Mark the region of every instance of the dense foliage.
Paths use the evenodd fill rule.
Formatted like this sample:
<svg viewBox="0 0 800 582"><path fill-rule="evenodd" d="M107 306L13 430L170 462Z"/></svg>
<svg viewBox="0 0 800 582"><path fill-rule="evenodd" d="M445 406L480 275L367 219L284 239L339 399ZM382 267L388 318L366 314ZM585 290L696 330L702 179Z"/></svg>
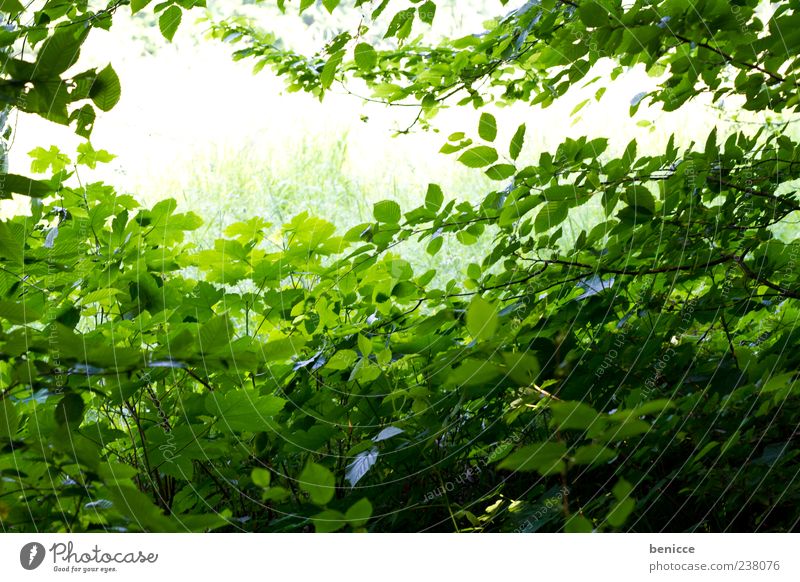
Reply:
<svg viewBox="0 0 800 582"><path fill-rule="evenodd" d="M202 220L168 199L148 209L104 183L82 183L79 169L111 159L87 141L74 156L53 148L34 151L33 169L47 178L1 175L2 197L30 196L30 213L0 221L0 519L3 531L620 531L788 531L798 526L800 499L798 449L800 343L796 180L800 175L800 149L784 125L757 127L684 149L671 144L659 155L641 156L633 140L621 157L610 156L604 137L567 139L555 150L524 161L525 124L500 144L496 118L480 109L490 103L551 104L586 77L602 58L617 63L612 79L597 77L598 99L616 75L630 66L644 67L659 80L658 89L634 99L631 115L645 99L672 110L703 94L734 99L751 111L795 112L800 105L796 91L800 3L708 0L531 0L491 22L488 30L428 46L424 29L436 17L434 0L354 1L344 8L365 13L357 29L338 34L315 56L300 55L238 17L212 24L212 35L236 44L235 58L250 58L286 77L290 88L323 96L334 83L368 86L375 100L415 107L425 128L443 105L472 105L477 126L451 136L441 150L499 183L477 206L455 202L432 183L420 208L404 209L389 199L374 206L374 221L340 234L324 218L303 214L278 227L259 215L228 228L210 249L196 249L184 239ZM72 126L88 139L97 109L109 110L122 91L113 67L72 74L80 46L94 27L109 28L122 0L96 11L80 0L47 0L26 9L16 0L4 0L2 94L5 105ZM443 245L470 244L491 236L491 250L481 263L466 265L466 278L435 289L432 272L415 273L403 256L403 242L420 239L434 255ZM153 7L164 35L172 39L184 13L203 1L166 1ZM561 227L572 210L598 204L605 218L570 241ZM342 11L339 0L301 0L298 10ZM148 0L131 0L131 11L150 10Z"/></svg>

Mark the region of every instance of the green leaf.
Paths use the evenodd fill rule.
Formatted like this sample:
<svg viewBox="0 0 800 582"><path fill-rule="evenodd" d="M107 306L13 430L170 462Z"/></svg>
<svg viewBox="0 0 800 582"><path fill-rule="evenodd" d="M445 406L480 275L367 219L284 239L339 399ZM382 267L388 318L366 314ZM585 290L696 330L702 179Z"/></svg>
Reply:
<svg viewBox="0 0 800 582"><path fill-rule="evenodd" d="M332 13L336 7L340 4L340 0L322 0L322 2L323 6L327 9L329 13Z"/></svg>
<svg viewBox="0 0 800 582"><path fill-rule="evenodd" d="M31 167L31 171L35 173L44 173L48 171L48 168L52 168L52 173L57 173L65 169L71 162L70 157L64 154L55 146L52 146L47 150L41 147L36 147L27 154L32 158Z"/></svg>
<svg viewBox="0 0 800 582"><path fill-rule="evenodd" d="M579 447L575 452L572 460L577 465L597 465L605 463L616 457L617 453L613 450L598 444L590 444Z"/></svg>
<svg viewBox="0 0 800 582"><path fill-rule="evenodd" d="M568 208L566 203L562 201L548 201L542 208L537 215L534 221L534 226L537 233L542 233L558 225L565 220L568 214Z"/></svg>
<svg viewBox="0 0 800 582"><path fill-rule="evenodd" d="M496 307L484 299L479 295L475 295L467 309L466 320L467 329L472 337L478 341L490 339L495 335L498 325L498 313Z"/></svg>
<svg viewBox="0 0 800 582"><path fill-rule="evenodd" d="M316 515L312 519L317 533L328 533L337 531L346 525L347 521L345 515L338 511L328 509Z"/></svg>
<svg viewBox="0 0 800 582"><path fill-rule="evenodd" d="M90 142L84 142L86 143L79 144L77 150L78 152L77 163L88 166L90 168L94 169L98 163L110 163L116 156L105 150L94 150Z"/></svg>
<svg viewBox="0 0 800 582"><path fill-rule="evenodd" d="M368 339L364 336L358 333L357 339L358 347L362 354L362 357L367 357L372 351L373 346L372 341Z"/></svg>
<svg viewBox="0 0 800 582"><path fill-rule="evenodd" d="M363 498L350 507L345 514L345 518L350 524L354 528L362 527L368 520L371 517L373 508L371 504L367 498Z"/></svg>
<svg viewBox="0 0 800 582"><path fill-rule="evenodd" d="M384 38L389 38L395 36L399 39L407 38L410 33L416 11L413 7L408 9L402 10L395 15L390 23L384 36Z"/></svg>
<svg viewBox="0 0 800 582"><path fill-rule="evenodd" d="M343 349L336 352L328 361L324 367L335 370L345 370L350 368L359 357L355 351L347 349Z"/></svg>
<svg viewBox="0 0 800 582"><path fill-rule="evenodd" d="M435 184L429 184L428 187L425 199L425 205L426 209L436 213L439 210L444 200L444 195L439 185Z"/></svg>
<svg viewBox="0 0 800 582"><path fill-rule="evenodd" d="M309 462L298 478L298 482L300 489L306 492L314 504L321 506L325 505L332 500L335 492L335 476L326 468L313 462Z"/></svg>
<svg viewBox="0 0 800 582"><path fill-rule="evenodd" d="M88 34L89 28L74 24L57 26L52 36L45 40L42 44L37 57L35 71L35 77L40 78L54 77L61 74L77 62L80 54L80 48Z"/></svg>
<svg viewBox="0 0 800 582"><path fill-rule="evenodd" d="M552 402L550 406L552 413L552 420L559 430L569 429L586 430L596 422L598 421L599 415L593 408L588 405L581 402L573 401Z"/></svg>
<svg viewBox="0 0 800 582"><path fill-rule="evenodd" d="M508 456L499 464L499 468L525 472L530 471L537 471L543 476L559 473L565 469L563 459L566 454L566 444L559 442L544 442L525 446Z"/></svg>
<svg viewBox="0 0 800 582"><path fill-rule="evenodd" d="M357 45L354 50L354 59L358 67L363 70L371 70L377 64L378 58L376 51L370 44L362 42Z"/></svg>
<svg viewBox="0 0 800 582"><path fill-rule="evenodd" d="M76 425L80 423L83 417L84 409L85 405L82 397L79 394L71 393L64 396L59 402L56 407L55 416L57 423L61 425Z"/></svg>
<svg viewBox="0 0 800 582"><path fill-rule="evenodd" d="M219 350L223 350L227 352L233 335L233 322L225 315L211 317L199 330L199 346L204 354L213 353Z"/></svg>
<svg viewBox="0 0 800 582"><path fill-rule="evenodd" d="M320 74L320 83L323 88L328 89L332 84L336 73L344 57L345 51L341 50L342 51L335 52L328 60L325 64Z"/></svg>
<svg viewBox="0 0 800 582"><path fill-rule="evenodd" d="M171 42L177 30L181 23L182 17L182 9L176 5L172 5L161 14L159 18L159 28L164 38Z"/></svg>
<svg viewBox="0 0 800 582"><path fill-rule="evenodd" d="M28 299L27 301L15 302L14 301L0 300L0 318L4 319L12 323L23 325L32 323L41 319L43 315L42 310L39 306L34 305L34 300Z"/></svg>
<svg viewBox="0 0 800 582"><path fill-rule="evenodd" d="M516 173L516 166L509 164L498 164L487 169L485 173L490 179L498 181L507 179Z"/></svg>
<svg viewBox="0 0 800 582"><path fill-rule="evenodd" d="M0 0L0 12L8 14L16 14L22 12L24 9L23 5L17 0Z"/></svg>
<svg viewBox="0 0 800 582"><path fill-rule="evenodd" d="M265 489L269 487L271 479L271 474L268 470L256 467L252 470L251 474L251 478L254 484L257 486Z"/></svg>
<svg viewBox="0 0 800 582"><path fill-rule="evenodd" d="M231 390L223 395L214 392L206 395L206 408L209 413L219 419L217 426L234 431L258 432L264 430L268 427L268 419L277 414L283 409L286 401L273 395L259 395L255 389L240 389Z"/></svg>
<svg viewBox="0 0 800 582"><path fill-rule="evenodd" d="M526 131L526 124L521 124L512 138L509 147L509 154L512 160L517 160L522 150L524 143Z"/></svg>
<svg viewBox="0 0 800 582"><path fill-rule="evenodd" d="M604 442L611 442L625 440L646 433L650 430L650 426L647 422L637 419L628 419L621 424L612 426L602 435L598 439Z"/></svg>
<svg viewBox="0 0 800 582"><path fill-rule="evenodd" d="M586 518L578 514L573 514L567 521L565 525L565 533L592 533L594 529L591 522Z"/></svg>
<svg viewBox="0 0 800 582"><path fill-rule="evenodd" d="M140 11L148 5L152 0L131 0L131 14L135 14Z"/></svg>
<svg viewBox="0 0 800 582"><path fill-rule="evenodd" d="M103 111L109 111L117 104L121 96L121 85L118 77L112 66L109 64L98 74L89 93L90 97L96 106Z"/></svg>
<svg viewBox="0 0 800 582"><path fill-rule="evenodd" d="M13 438L16 433L19 419L14 405L9 396L0 399L0 438Z"/></svg>
<svg viewBox="0 0 800 582"><path fill-rule="evenodd" d="M494 148L487 146L476 146L464 152L458 159L458 161L467 166L473 168L481 168L495 163L498 159L498 154Z"/></svg>
<svg viewBox="0 0 800 582"><path fill-rule="evenodd" d="M24 257L25 241L24 228L18 223L10 221L0 221L0 256L3 260L16 265L22 265Z"/></svg>
<svg viewBox="0 0 800 582"><path fill-rule="evenodd" d="M607 516L608 523L614 527L619 528L625 523L631 513L634 509L636 504L635 500L628 498L616 503Z"/></svg>
<svg viewBox="0 0 800 582"><path fill-rule="evenodd" d="M478 130L479 136L484 140L490 142L494 141L497 135L497 125L496 118L491 114L485 112L481 114Z"/></svg>
<svg viewBox="0 0 800 582"><path fill-rule="evenodd" d="M54 188L47 183L31 179L20 175L12 174L0 174L0 199L6 199L11 198L13 193L25 195L34 198L42 198L54 192Z"/></svg>
<svg viewBox="0 0 800 582"><path fill-rule="evenodd" d="M401 219L401 208L397 202L389 200L384 200L376 203L373 208L373 215L378 222L390 224L398 224Z"/></svg>
<svg viewBox="0 0 800 582"><path fill-rule="evenodd" d="M433 1L429 0L421 5L418 9L419 19L427 24L432 24L435 17L436 11L436 5Z"/></svg>
<svg viewBox="0 0 800 582"><path fill-rule="evenodd" d="M589 28L601 27L609 24L609 18L607 10L594 1L588 1L580 4L578 11L579 16L582 22Z"/></svg>

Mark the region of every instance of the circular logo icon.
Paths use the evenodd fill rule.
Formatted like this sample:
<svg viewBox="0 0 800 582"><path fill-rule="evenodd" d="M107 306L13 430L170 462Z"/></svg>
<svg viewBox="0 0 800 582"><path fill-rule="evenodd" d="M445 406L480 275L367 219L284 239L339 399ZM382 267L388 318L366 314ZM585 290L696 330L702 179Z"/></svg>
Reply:
<svg viewBox="0 0 800 582"><path fill-rule="evenodd" d="M46 554L44 546L37 542L30 542L23 546L20 552L20 562L23 568L27 570L34 570L42 564Z"/></svg>

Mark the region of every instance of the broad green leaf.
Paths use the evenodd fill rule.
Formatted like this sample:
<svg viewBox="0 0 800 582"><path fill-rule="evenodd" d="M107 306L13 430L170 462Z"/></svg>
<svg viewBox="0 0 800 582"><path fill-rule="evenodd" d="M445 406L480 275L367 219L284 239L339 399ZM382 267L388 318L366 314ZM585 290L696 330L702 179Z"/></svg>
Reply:
<svg viewBox="0 0 800 582"><path fill-rule="evenodd" d="M425 201L425 208L433 212L437 212L441 207L444 200L444 195L439 185L435 184L429 184L426 194Z"/></svg>
<svg viewBox="0 0 800 582"><path fill-rule="evenodd" d="M498 159L498 155L495 149L488 146L476 146L465 151L458 159L458 161L467 166L473 168L481 168L495 163Z"/></svg>
<svg viewBox="0 0 800 582"><path fill-rule="evenodd" d="M337 52L330 56L328 60L325 64L320 74L320 83L322 87L326 89L331 86L335 77L337 71L342 62L345 53L343 50Z"/></svg>
<svg viewBox="0 0 800 582"><path fill-rule="evenodd" d="M1 318L13 323L23 325L32 323L42 318L43 314L41 307L34 304L34 297L31 300L19 302L0 300L0 318Z"/></svg>
<svg viewBox="0 0 800 582"><path fill-rule="evenodd" d="M583 516L578 514L573 514L566 522L564 531L567 533L592 533L594 528L589 520Z"/></svg>
<svg viewBox="0 0 800 582"><path fill-rule="evenodd" d="M577 448L573 456L573 462L578 465L597 465L606 463L616 457L617 453L613 450L598 444L589 444Z"/></svg>
<svg viewBox="0 0 800 582"><path fill-rule="evenodd" d="M211 393L206 395L206 409L210 414L218 419L217 426L235 431L259 432L268 428L270 419L282 410L286 401L275 396L269 395L259 395L256 390L239 388L231 390L224 394Z"/></svg>
<svg viewBox="0 0 800 582"><path fill-rule="evenodd" d="M0 199L6 199L11 198L13 193L25 195L34 198L42 198L54 192L54 188L46 183L15 174L0 174Z"/></svg>
<svg viewBox="0 0 800 582"><path fill-rule="evenodd" d="M24 9L23 5L17 0L0 0L0 12L11 14L16 14L22 12Z"/></svg>
<svg viewBox="0 0 800 582"><path fill-rule="evenodd" d="M76 425L80 423L83 417L85 406L83 398L79 394L71 393L66 395L61 399L56 407L55 416L58 424L65 425Z"/></svg>
<svg viewBox="0 0 800 582"><path fill-rule="evenodd" d="M45 40L42 44L37 57L35 71L36 77L50 77L59 75L76 63L80 54L80 47L88 35L89 29L75 24L57 26L52 36Z"/></svg>
<svg viewBox="0 0 800 582"><path fill-rule="evenodd" d="M389 200L384 200L376 203L373 208L373 215L378 222L390 224L399 224L402 215L400 206L397 202Z"/></svg>
<svg viewBox="0 0 800 582"><path fill-rule="evenodd" d="M183 10L178 6L172 5L161 14L158 22L160 31L164 37L171 42L175 34L181 23Z"/></svg>
<svg viewBox="0 0 800 582"><path fill-rule="evenodd" d="M354 59L358 67L363 70L371 70L377 64L378 58L376 51L369 43L362 42L357 44L354 50Z"/></svg>
<svg viewBox="0 0 800 582"><path fill-rule="evenodd" d="M367 498L363 498L352 505L345 514L345 518L353 528L359 528L366 524L372 514L373 507Z"/></svg>
<svg viewBox="0 0 800 582"><path fill-rule="evenodd" d="M327 9L329 13L332 13L337 6L339 5L341 0L322 0L322 2L323 6Z"/></svg>
<svg viewBox="0 0 800 582"><path fill-rule="evenodd" d="M348 521L344 514L335 510L328 509L316 515L312 519L317 533L328 533L337 531L345 526Z"/></svg>
<svg viewBox="0 0 800 582"><path fill-rule="evenodd" d="M118 102L121 96L121 85L118 77L111 65L108 65L98 74L90 91L90 96L95 105L103 111L110 111ZM180 8L172 7L177 9L180 13Z"/></svg>
<svg viewBox="0 0 800 582"><path fill-rule="evenodd" d="M271 474L268 470L257 467L252 470L251 474L251 478L254 484L259 487L266 489L270 486Z"/></svg>
<svg viewBox="0 0 800 582"><path fill-rule="evenodd" d="M482 113L480 117L478 132L480 137L484 140L490 142L494 141L497 135L497 124L496 119L491 113Z"/></svg>
<svg viewBox="0 0 800 582"><path fill-rule="evenodd" d="M581 20L587 27L594 28L608 25L609 19L607 10L596 2L591 0L586 2L582 2L579 6L578 10L578 14Z"/></svg>
<svg viewBox="0 0 800 582"><path fill-rule="evenodd" d="M537 233L542 233L557 226L566 219L568 212L568 207L566 203L562 201L550 201L545 204L538 213L534 221L534 227Z"/></svg>
<svg viewBox="0 0 800 582"><path fill-rule="evenodd" d="M328 361L324 367L334 370L343 370L350 369L358 358L358 354L354 350L344 349L336 352Z"/></svg>
<svg viewBox="0 0 800 582"><path fill-rule="evenodd" d="M567 449L566 444L559 442L544 442L525 446L508 456L499 464L499 468L525 472L535 471L545 476L559 473L565 469L564 459Z"/></svg>
<svg viewBox="0 0 800 582"><path fill-rule="evenodd" d="M498 324L498 313L496 307L484 299L479 295L475 295L467 309L466 320L467 329L473 338L480 341L493 338L497 330Z"/></svg>
<svg viewBox="0 0 800 582"><path fill-rule="evenodd" d="M132 15L140 11L148 5L153 0L131 0L131 9Z"/></svg>
<svg viewBox="0 0 800 582"><path fill-rule="evenodd" d="M499 181L507 179L516 173L516 166L509 164L498 164L487 169L485 173L490 179Z"/></svg>
<svg viewBox="0 0 800 582"><path fill-rule="evenodd" d="M571 429L582 430L588 430L594 423L598 422L599 416L597 412L590 406L581 402L573 401L557 401L550 404L552 415L552 420L559 430Z"/></svg>
<svg viewBox="0 0 800 582"><path fill-rule="evenodd" d="M420 20L428 24L432 24L435 17L436 11L436 5L433 1L429 0L421 5L418 9L418 12Z"/></svg>
<svg viewBox="0 0 800 582"><path fill-rule="evenodd" d="M10 397L7 396L0 399L0 438L13 438L17 429L19 419L14 405Z"/></svg>
<svg viewBox="0 0 800 582"><path fill-rule="evenodd" d="M309 462L298 478L298 484L301 490L305 491L309 496L313 503L320 506L324 506L332 500L335 492L335 476L326 468L313 462Z"/></svg>

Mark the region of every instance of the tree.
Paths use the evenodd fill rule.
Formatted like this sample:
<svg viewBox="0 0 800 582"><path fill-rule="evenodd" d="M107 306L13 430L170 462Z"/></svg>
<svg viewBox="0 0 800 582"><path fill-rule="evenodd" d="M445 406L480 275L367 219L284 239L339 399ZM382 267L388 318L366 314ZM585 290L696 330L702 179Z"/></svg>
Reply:
<svg viewBox="0 0 800 582"><path fill-rule="evenodd" d="M787 124L718 138L715 130L701 147L677 148L671 140L661 155L641 157L633 140L620 158L607 155L603 137L570 138L529 166L521 163L527 127L519 126L509 143L498 144L497 119L484 110L475 129L450 136L442 151L499 182L479 205L457 204L431 183L421 207L404 211L392 200L375 204L373 221L340 234L323 219L301 214L282 227L279 249L262 244L271 227L259 217L231 226L210 250L192 249L182 238L202 221L167 199L148 210L107 185L76 182L76 164L94 164L110 156L85 144L77 157L42 149L35 162L53 173L45 182L7 173L2 190L31 196L31 214L1 222L0 463L0 519L5 530L261 530L480 531L789 531L798 522L797 451L791 446L798 423L798 241L776 238L773 226L791 225L799 206L793 187L800 161ZM290 88L323 97L334 83L364 83L379 101L414 106L424 129L442 106L521 102L547 107L586 77L601 58L616 62L615 75L636 65L660 76L657 89L633 100L632 116L645 99L672 111L702 94L740 99L745 110L780 112L795 111L795 1L777 2L769 14L756 2L613 1L530 1L495 20L487 31L429 46L411 34L435 20L435 2L354 2L367 16L356 30L340 33L313 57L292 52L239 18L213 24L212 35L241 45L234 58L250 58L286 77ZM32 27L16 15L5 46L37 48L35 62L4 54L5 104L74 126L88 138L96 107L105 110L118 101L120 86L112 67L64 78L92 26L108 27L121 2L93 14L82 4L61 4L35 12ZM461 281L433 289L433 273L415 274L402 256L403 243L416 237L434 254L445 244L467 243L491 235L493 248ZM599 201L605 218L570 241L561 226L573 209ZM164 37L172 38L190 1L155 5ZM325 11L341 10L338 1L323 1ZM385 29L374 22L393 13Z"/></svg>

